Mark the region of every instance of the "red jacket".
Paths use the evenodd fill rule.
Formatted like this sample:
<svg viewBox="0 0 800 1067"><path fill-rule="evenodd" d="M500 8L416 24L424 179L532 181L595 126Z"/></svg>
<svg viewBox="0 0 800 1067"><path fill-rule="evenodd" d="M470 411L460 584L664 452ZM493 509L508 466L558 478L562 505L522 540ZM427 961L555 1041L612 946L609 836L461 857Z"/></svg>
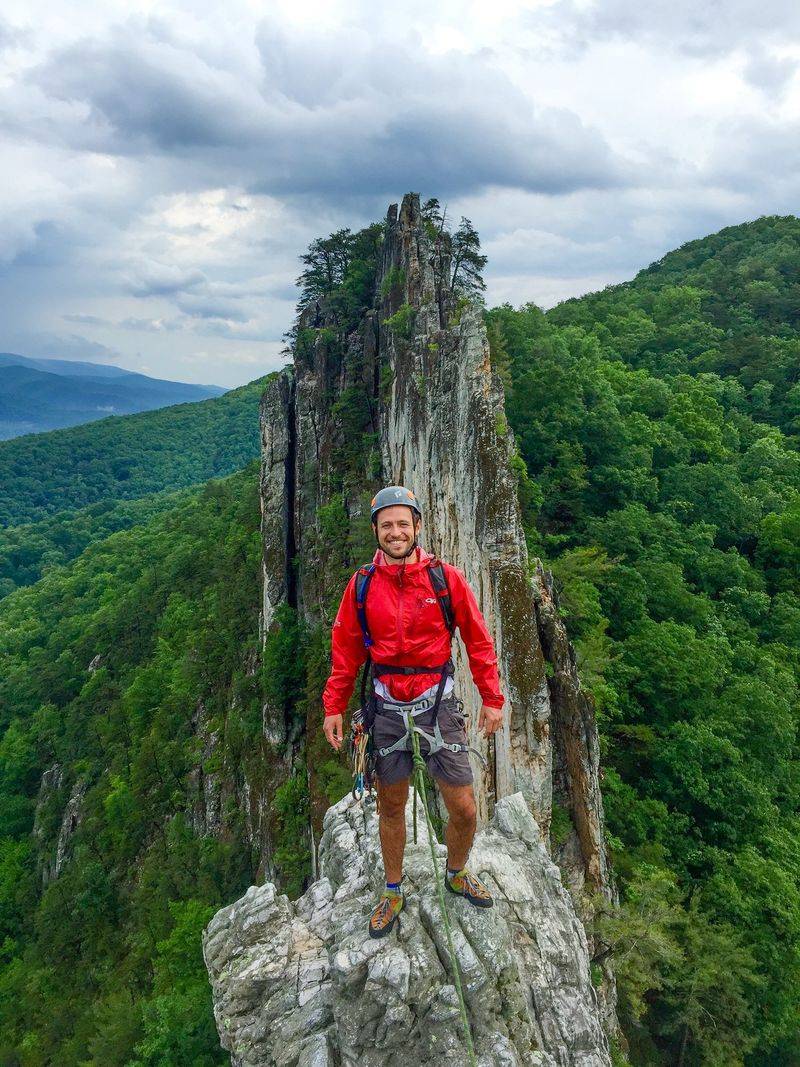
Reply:
<svg viewBox="0 0 800 1067"><path fill-rule="evenodd" d="M427 571L432 555L418 547L412 561L397 565L387 564L381 549L377 549L373 561L377 565L370 584L366 600L367 623L373 642L371 655L374 662L408 666L441 665L449 658L451 641ZM493 643L475 598L462 572L444 562L454 618L467 650L471 672L484 704L496 708L503 707L504 698L500 691L496 656ZM356 610L354 573L345 589L332 630L332 669L323 694L325 716L343 714L353 691L357 674L367 655ZM380 678L394 698L407 701L439 681L440 674L385 675Z"/></svg>

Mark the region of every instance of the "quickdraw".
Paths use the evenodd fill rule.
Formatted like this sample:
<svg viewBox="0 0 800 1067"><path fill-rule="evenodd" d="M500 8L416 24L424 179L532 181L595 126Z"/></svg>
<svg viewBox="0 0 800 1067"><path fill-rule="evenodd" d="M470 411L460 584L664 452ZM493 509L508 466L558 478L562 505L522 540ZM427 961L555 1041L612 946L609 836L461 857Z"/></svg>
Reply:
<svg viewBox="0 0 800 1067"><path fill-rule="evenodd" d="M354 713L351 725L349 748L353 769L354 784L352 791L352 797L359 802L365 795L371 796L373 792L374 766L374 757L370 733L363 720L363 710L359 709Z"/></svg>

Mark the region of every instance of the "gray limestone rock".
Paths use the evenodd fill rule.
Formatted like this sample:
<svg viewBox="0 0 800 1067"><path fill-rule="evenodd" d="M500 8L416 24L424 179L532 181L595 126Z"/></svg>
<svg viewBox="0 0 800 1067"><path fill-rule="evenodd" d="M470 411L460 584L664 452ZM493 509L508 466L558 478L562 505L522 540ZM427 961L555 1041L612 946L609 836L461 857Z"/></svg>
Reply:
<svg viewBox="0 0 800 1067"><path fill-rule="evenodd" d="M327 811L319 850L321 877L294 903L270 884L251 887L241 899L215 914L203 935L203 950L212 985L215 1017L223 1047L229 1050L233 1067L403 1067L467 1063L458 1005L423 819L417 844L411 841L411 800L407 810L409 840L405 866L406 906L395 929L386 939L370 940L366 925L383 881L377 818L371 803L358 804L349 795ZM586 936L559 871L550 858L521 792L501 799L489 824L476 835L469 867L485 881L495 895L495 908L480 910L448 893L446 900L479 1064L483 1067L573 1067L608 1067L610 1060L597 995L591 981ZM436 843L437 861L444 867L447 849Z"/></svg>
<svg viewBox="0 0 800 1067"><path fill-rule="evenodd" d="M558 609L552 575L528 555L517 494L515 440L505 415L502 383L492 367L488 340L480 309L460 300L434 266L433 249L416 194L408 194L387 215L373 306L364 309L356 328L344 332L319 300L306 307L299 320L293 365L271 378L261 406L263 579L262 640L279 624L278 607L286 603L311 632L328 633L340 594L356 563L368 560L374 550L367 501L382 484L411 485L423 507L422 544L465 574L493 635L506 711L502 727L489 742L477 730L480 702L460 635L453 641L456 687L467 716L469 742L486 757L486 769L475 768L478 823L488 834L501 799L521 795L541 835L541 847L556 860L586 930L591 931L593 893L614 899L613 882L605 846L597 732L593 704L581 688L572 647ZM244 809L268 812L272 790L291 773L301 752L319 744L322 710L308 701L305 723L267 704L262 711L266 769L251 776L253 797L241 796ZM316 757L306 761L310 799L309 840L314 875L337 860L329 848L325 862L316 847L328 802ZM362 456L354 468L342 465L343 411L352 410L353 396L360 399ZM274 878L272 824L267 816L258 821L263 875ZM600 998L607 1033L616 1033L614 977L607 968ZM569 817L568 835L551 847L550 830L554 800ZM420 904L419 919L434 929L433 913ZM347 545L337 545L330 535L344 527ZM322 1056L318 1042L308 1057Z"/></svg>
<svg viewBox="0 0 800 1067"><path fill-rule="evenodd" d="M70 855L72 837L83 817L83 802L88 783L85 779L79 779L74 782L62 811L59 831L54 847L43 827L45 811L50 805L58 802L64 783L64 769L61 764L55 763L42 774L34 819L33 836L38 845L37 872L43 887L58 877Z"/></svg>

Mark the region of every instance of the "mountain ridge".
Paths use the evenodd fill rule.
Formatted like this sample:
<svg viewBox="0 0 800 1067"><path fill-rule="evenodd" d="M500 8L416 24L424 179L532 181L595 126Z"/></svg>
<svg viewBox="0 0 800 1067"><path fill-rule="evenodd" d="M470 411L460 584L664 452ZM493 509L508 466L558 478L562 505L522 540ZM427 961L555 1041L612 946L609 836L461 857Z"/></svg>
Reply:
<svg viewBox="0 0 800 1067"><path fill-rule="evenodd" d="M16 353L0 352L0 367L15 365L30 366L49 373L70 376L82 376L102 378L109 377L138 376L149 380L179 385L195 385L200 389L219 390L220 394L228 390L224 387L208 383L186 383L175 380L158 378L112 364L98 363L90 361L69 360L46 357L29 357Z"/></svg>
<svg viewBox="0 0 800 1067"><path fill-rule="evenodd" d="M218 386L209 387L153 378L139 373L120 370L117 374L109 367L98 366L98 373L91 373L92 364L82 364L77 373L72 372L68 361L33 360L8 354L0 354L0 440L88 423L112 414L117 415L132 414L185 402L199 401L222 395L227 391Z"/></svg>
<svg viewBox="0 0 800 1067"><path fill-rule="evenodd" d="M73 511L104 499L131 500L164 489L178 489L241 469L258 451L258 397L269 375L215 397L124 415L101 418L88 423L0 441L0 524L12 526L41 520L58 511Z"/></svg>

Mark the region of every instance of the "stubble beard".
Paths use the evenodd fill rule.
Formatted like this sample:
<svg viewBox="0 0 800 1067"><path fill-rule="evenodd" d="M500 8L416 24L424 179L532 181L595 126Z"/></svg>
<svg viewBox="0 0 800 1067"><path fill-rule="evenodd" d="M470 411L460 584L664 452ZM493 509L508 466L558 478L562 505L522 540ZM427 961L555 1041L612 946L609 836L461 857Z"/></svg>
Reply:
<svg viewBox="0 0 800 1067"><path fill-rule="evenodd" d="M409 550L409 542L405 541L401 544L391 545L387 543L383 548L384 552L391 557L400 559Z"/></svg>

